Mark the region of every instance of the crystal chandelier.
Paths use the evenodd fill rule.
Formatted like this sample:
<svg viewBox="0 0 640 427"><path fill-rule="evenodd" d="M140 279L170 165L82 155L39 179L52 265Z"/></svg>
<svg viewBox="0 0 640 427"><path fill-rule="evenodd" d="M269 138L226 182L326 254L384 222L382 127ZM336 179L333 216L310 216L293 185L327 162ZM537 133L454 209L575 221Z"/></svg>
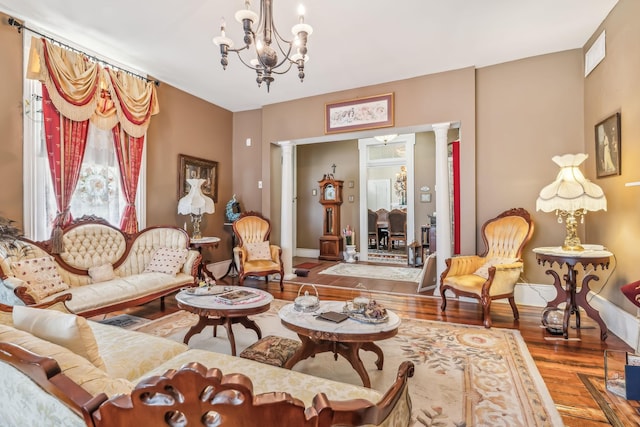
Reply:
<svg viewBox="0 0 640 427"><path fill-rule="evenodd" d="M299 23L293 26L291 30L295 37L290 42L281 36L274 25L272 0L260 0L260 15L251 10L251 0L245 0L245 9L239 10L235 15L236 20L242 24L244 32L244 46L233 50L233 41L224 35L226 24L223 18L221 25L221 35L214 38L213 42L220 48L222 67L226 69L228 62L228 52L236 52L241 62L246 66L256 71L258 87L265 81L268 92L270 85L274 80L273 74L285 74L295 64L298 69L298 76L302 82L305 76L304 67L309 58L307 54L307 37L312 34L312 27L304 22L304 8L301 4L298 9ZM245 50L249 51L253 44L255 57L247 61L240 53ZM282 60L278 60L278 50L283 56ZM272 42L279 49L272 47ZM257 24L255 30L253 24Z"/></svg>

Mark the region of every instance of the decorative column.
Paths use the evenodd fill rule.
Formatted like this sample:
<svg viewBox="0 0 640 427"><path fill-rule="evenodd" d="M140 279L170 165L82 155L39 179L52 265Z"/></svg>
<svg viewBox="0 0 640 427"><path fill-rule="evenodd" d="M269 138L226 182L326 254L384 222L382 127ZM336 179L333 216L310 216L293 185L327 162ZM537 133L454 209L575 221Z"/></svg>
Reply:
<svg viewBox="0 0 640 427"><path fill-rule="evenodd" d="M440 295L440 277L446 268L445 260L451 257L452 253L451 244L452 239L451 224L450 187L448 157L448 141L447 134L450 127L450 123L441 123L432 125L435 136L436 202L436 245L437 273L436 288L433 295Z"/></svg>
<svg viewBox="0 0 640 427"><path fill-rule="evenodd" d="M293 222L293 213L295 201L293 195L293 148L295 144L290 141L283 141L278 143L282 151L282 177L281 200L281 233L280 244L282 251L282 259L285 275L284 279L287 280L296 277L292 269L293 247L293 229L291 225Z"/></svg>

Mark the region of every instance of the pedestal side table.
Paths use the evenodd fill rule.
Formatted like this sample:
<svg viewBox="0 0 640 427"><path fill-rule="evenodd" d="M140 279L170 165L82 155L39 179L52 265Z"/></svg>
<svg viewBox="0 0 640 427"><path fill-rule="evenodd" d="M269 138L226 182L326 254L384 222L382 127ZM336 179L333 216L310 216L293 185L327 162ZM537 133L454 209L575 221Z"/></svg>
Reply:
<svg viewBox="0 0 640 427"><path fill-rule="evenodd" d="M577 285L577 274L576 265L581 264L585 272L589 266L597 270L598 266L603 270L608 268L612 254L599 245L585 245L585 251L566 251L559 247L542 247L533 249L539 264L544 266L547 262L551 268L556 263L561 269L565 264L567 268L567 274L563 276L565 283L564 287L558 273L552 269L545 271L554 278L554 285L557 291L557 297L548 303L546 307L557 307L561 302L566 302L563 321L563 331L564 339L568 338L569 321L572 314L576 315L576 328L580 330L580 306L584 309L588 317L597 322L600 327L601 340L606 340L608 330L598 311L589 305L586 297L590 291L589 282L599 280L599 276L592 274L584 275L579 291Z"/></svg>
<svg viewBox="0 0 640 427"><path fill-rule="evenodd" d="M199 315L199 322L190 328L182 341L187 344L192 336L199 333L207 326L213 326L213 337L217 336L217 326L224 326L229 340L232 355L236 356L236 345L232 325L236 323L242 324L245 328L255 330L258 339L262 339L262 333L259 326L248 316L267 312L274 297L270 293L257 289L249 289L255 294L253 298L233 304L227 304L218 299L215 293L211 294L198 295L190 294L188 290L180 291L176 296L177 304L179 308ZM248 289L243 287L228 287L216 286L223 292Z"/></svg>
<svg viewBox="0 0 640 427"><path fill-rule="evenodd" d="M190 238L190 248L198 250L202 255L202 248L210 246L217 248L221 239L218 237L203 237L198 239ZM198 279L200 279L203 271L207 274L211 276L215 281L216 279L212 272L208 270L206 263L209 262L202 259L198 267Z"/></svg>
<svg viewBox="0 0 640 427"><path fill-rule="evenodd" d="M225 274L220 278L222 279L228 276L232 278L238 277L238 267L237 267L233 250L236 246L236 237L235 233L233 229L233 223L224 223L224 228L230 230L232 242L231 261L227 270Z"/></svg>

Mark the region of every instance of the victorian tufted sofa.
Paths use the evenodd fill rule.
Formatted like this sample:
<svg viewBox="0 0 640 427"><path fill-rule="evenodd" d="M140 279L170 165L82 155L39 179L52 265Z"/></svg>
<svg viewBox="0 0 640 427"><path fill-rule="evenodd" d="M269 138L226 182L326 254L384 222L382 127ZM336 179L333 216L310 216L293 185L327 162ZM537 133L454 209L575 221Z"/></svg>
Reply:
<svg viewBox="0 0 640 427"><path fill-rule="evenodd" d="M29 305L46 303L66 294L72 295L66 306L73 312L87 317L146 303L159 297L162 304L164 296L182 287L194 284L201 256L196 250L189 250L189 238L185 231L177 227L165 226L150 227L135 234L126 234L97 217L82 217L63 229L62 240L64 250L58 254L52 254L52 241L37 242L20 238L17 249L3 248L0 263L2 278L0 302L10 305L23 304Z"/></svg>

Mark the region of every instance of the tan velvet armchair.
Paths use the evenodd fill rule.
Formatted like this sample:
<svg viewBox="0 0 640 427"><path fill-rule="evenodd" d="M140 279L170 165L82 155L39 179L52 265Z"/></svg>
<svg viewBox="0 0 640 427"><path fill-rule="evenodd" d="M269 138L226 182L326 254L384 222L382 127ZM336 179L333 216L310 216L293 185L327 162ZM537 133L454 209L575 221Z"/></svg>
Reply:
<svg viewBox="0 0 640 427"><path fill-rule="evenodd" d="M441 310L445 311L447 303L446 296L447 291L451 291L457 296L464 296L479 299L483 307L483 319L485 328L490 328L492 324L490 310L492 300L508 298L515 319L520 318L514 298L514 289L522 271L523 263L521 256L524 247L531 238L534 230L534 225L529 213L525 209L516 208L504 212L495 218L488 221L482 226L482 235L486 249L483 255L462 256L451 258L446 260L447 269L441 274L441 291L442 301Z"/></svg>
<svg viewBox="0 0 640 427"><path fill-rule="evenodd" d="M239 284L242 285L246 276L256 276L265 277L265 281L268 282L269 275L279 273L280 277L280 289L283 290L284 269L281 257L282 251L280 247L269 243L270 227L270 222L260 214L256 212L248 212L241 215L241 217L233 223L233 229L238 241L238 245L233 249L235 258L237 262L239 271Z"/></svg>

